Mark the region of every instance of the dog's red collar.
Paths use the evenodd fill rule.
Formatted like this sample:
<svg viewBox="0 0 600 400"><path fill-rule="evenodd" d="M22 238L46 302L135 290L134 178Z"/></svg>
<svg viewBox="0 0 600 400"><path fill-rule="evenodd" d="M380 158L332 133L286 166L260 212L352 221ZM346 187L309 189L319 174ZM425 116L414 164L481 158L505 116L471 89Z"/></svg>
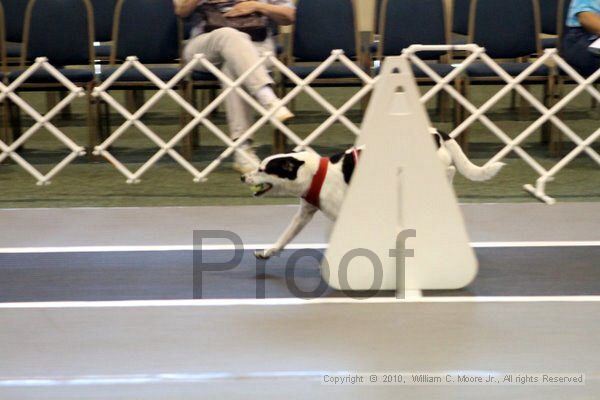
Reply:
<svg viewBox="0 0 600 400"><path fill-rule="evenodd" d="M314 176L312 180L311 185L307 193L303 197L308 203L320 209L320 201L319 199L322 186L326 177L329 163L329 158L323 156L320 160L318 169Z"/></svg>

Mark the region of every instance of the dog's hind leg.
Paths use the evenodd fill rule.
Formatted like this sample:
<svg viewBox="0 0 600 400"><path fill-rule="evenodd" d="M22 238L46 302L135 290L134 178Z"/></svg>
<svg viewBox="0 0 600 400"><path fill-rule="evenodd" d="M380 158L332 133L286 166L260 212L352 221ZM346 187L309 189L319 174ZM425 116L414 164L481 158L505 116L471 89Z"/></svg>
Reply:
<svg viewBox="0 0 600 400"><path fill-rule="evenodd" d="M301 231L312 218L318 209L303 200L302 201L300 208L286 229L277 241L271 248L261 251L257 251L254 253L257 258L262 259L267 259L278 253Z"/></svg>

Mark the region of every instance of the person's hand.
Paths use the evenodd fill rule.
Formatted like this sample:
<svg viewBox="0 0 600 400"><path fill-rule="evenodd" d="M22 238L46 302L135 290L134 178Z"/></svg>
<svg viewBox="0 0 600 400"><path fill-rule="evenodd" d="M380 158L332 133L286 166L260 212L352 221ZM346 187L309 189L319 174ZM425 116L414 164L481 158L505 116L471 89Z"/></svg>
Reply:
<svg viewBox="0 0 600 400"><path fill-rule="evenodd" d="M257 1L241 1L236 4L231 10L223 14L226 17L237 17L246 15L254 13L259 11L260 7L260 3Z"/></svg>

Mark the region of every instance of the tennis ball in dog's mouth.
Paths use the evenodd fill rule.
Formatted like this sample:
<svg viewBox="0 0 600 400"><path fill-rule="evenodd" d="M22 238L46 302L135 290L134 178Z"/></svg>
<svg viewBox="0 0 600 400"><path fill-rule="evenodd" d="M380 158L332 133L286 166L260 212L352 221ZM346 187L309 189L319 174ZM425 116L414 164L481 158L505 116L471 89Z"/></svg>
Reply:
<svg viewBox="0 0 600 400"><path fill-rule="evenodd" d="M262 190L263 189L263 185L261 184L254 184L256 185L251 185L250 188L252 192L256 193Z"/></svg>

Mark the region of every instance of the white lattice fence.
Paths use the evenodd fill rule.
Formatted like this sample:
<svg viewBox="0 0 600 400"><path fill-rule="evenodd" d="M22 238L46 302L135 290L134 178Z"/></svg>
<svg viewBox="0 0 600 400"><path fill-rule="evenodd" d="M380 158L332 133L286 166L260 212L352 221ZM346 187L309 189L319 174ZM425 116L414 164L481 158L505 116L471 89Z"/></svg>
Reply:
<svg viewBox="0 0 600 400"><path fill-rule="evenodd" d="M321 64L305 79L301 79L271 53L264 53L255 65L234 81L223 73L201 54L196 55L180 72L167 83L162 81L134 57L129 57L125 63L101 85L94 89L93 95L105 101L125 118L125 122L114 131L105 141L95 148L94 154L104 156L121 172L126 176L128 184L139 182L141 176L167 153L177 162L194 176L194 181L198 182L206 180L207 176L226 158L236 151L252 161L240 147L245 141L253 136L260 128L269 123L274 126L301 149L310 149L310 144L338 120L352 132L358 134L360 129L345 116L346 112L372 90L374 79L369 76L343 54L342 50L335 50L328 59ZM325 121L305 138L301 139L295 132L275 118L274 114L278 108L267 110L241 87L249 75L263 65L271 65L296 85L281 101L280 106L285 106L302 92L306 93L324 108L331 115ZM363 87L341 107L337 109L309 85L329 67L336 62L342 63L357 75L364 83ZM231 91L236 91L257 113L259 117L254 124L235 141L234 141L210 120L209 116L225 99ZM197 169L180 155L173 147L188 135L200 123L227 146L220 155L201 171ZM191 121L172 137L169 141L165 142L147 127L140 118L165 95L168 95L192 117ZM138 128L159 147L159 150L138 169L134 173L108 152L108 148L132 125ZM139 71L160 89L139 109L135 113L131 113L118 103L108 92L111 86L123 73L132 68ZM211 73L221 82L223 90L214 100L201 110L197 110L177 93L173 88L183 80L194 69L200 68Z"/></svg>
<svg viewBox="0 0 600 400"><path fill-rule="evenodd" d="M312 150L311 145L337 121L356 135L360 129L345 114L372 90L378 77L371 77L344 55L341 50L334 50L329 57L304 79L297 76L271 53L264 53L255 65L235 80L230 79L202 55L197 55L168 82L164 82L134 57L130 57L105 82L94 88L92 95L101 99L126 120L112 132L106 140L94 148L94 154L104 157L132 183L138 183L142 176L164 156L168 155L192 175L195 182L205 181L224 159L237 152L251 161L240 145L267 124L273 125L300 149ZM421 68L436 84L422 95L421 102L426 103L442 90L449 93L470 115L449 134L455 138L478 120L505 145L488 163L500 161L513 151L539 175L536 186L525 185L525 189L543 201L550 203L554 200L545 194L545 184L583 151L600 165L600 156L591 146L600 135L599 128L584 140L557 117L557 113L584 91L600 102L600 94L592 83L600 77L600 70L585 80L559 57L555 49L549 49L518 76L512 77L485 53L484 49L475 45L451 46L428 46L414 45L404 50L402 55ZM47 62L46 58L39 58L22 76L7 86L0 83L0 102L8 98L37 122L10 146L0 141L0 162L9 157L35 177L39 184L45 184L75 158L84 154L84 149L52 124L51 119L77 97L84 96L84 91L69 81ZM268 65L295 85L282 99L280 106L285 106L303 92L322 107L329 116L303 139L289 127L273 117L277 109L267 110L243 89L243 84L249 75L262 65ZM549 109L523 87L522 82L542 65L555 63L577 83L577 87ZM34 73L44 68L69 90L69 95L45 115L41 115L16 94L16 90ZM515 137L511 137L487 117L486 113L501 99L514 89L542 115ZM45 127L72 152L44 176L15 151L41 127ZM551 123L577 146L550 169L545 168L520 145L547 121ZM507 84L480 107L475 106L453 87L452 82L462 76L469 65L478 61L486 64ZM209 116L233 90L256 111L258 119L236 142L211 121ZM343 64L362 81L362 87L340 107L336 108L310 85L334 63ZM129 69L136 69L159 88L136 112L130 112L111 96L109 90L116 80ZM225 149L201 171L177 151L175 147L200 124L222 141ZM164 140L140 119L165 96L170 97L191 116L191 120L168 140ZM133 172L108 151L130 127L136 127L156 145L158 151ZM203 109L198 110L185 100L174 88L185 80L193 70L199 68L212 73L224 87L221 93ZM445 77L438 76L417 54L423 51L451 51L466 51L469 55Z"/></svg>
<svg viewBox="0 0 600 400"><path fill-rule="evenodd" d="M38 186L49 184L52 178L77 157L85 154L85 149L77 144L50 121L77 97L86 96L83 88L77 87L48 62L47 58L40 57L22 74L15 80L7 86L0 82L0 103L9 99L36 122L9 146L0 139L0 163L7 158L11 158L26 171L36 178ZM44 115L42 115L27 103L24 99L17 95L15 91L35 73L41 70L45 70L68 89L69 94ZM42 128L45 128L69 149L70 153L48 172L43 174L17 153L17 149Z"/></svg>
<svg viewBox="0 0 600 400"><path fill-rule="evenodd" d="M600 78L600 69L585 79L558 55L557 49L546 49L544 54L532 63L516 77L512 77L485 53L485 49L473 44L454 46L433 46L413 45L403 51L403 55L407 57L436 82L435 86L422 96L421 101L425 103L441 90L445 90L463 107L472 114L450 133L450 137L457 137L476 121L480 122L505 144L504 148L488 160L487 164L502 161L511 151L515 153L540 175L534 187L527 183L523 188L539 199L549 204L555 203L554 199L545 193L545 184L582 152L586 153L600 166L600 156L592 147L593 142L600 137L600 126L584 140L555 115L585 90L596 100L600 102L600 93L592 84ZM575 148L550 169L545 168L519 145L549 120L559 131L576 144ZM540 117L514 138L512 138L485 115L492 107L512 90L516 91L540 113ZM484 62L507 84L480 107L476 107L452 86L451 82L476 61ZM549 110L521 84L540 67L552 64L554 63L579 85L555 104ZM450 74L443 78L434 71L416 55L423 51L466 51L469 55Z"/></svg>

